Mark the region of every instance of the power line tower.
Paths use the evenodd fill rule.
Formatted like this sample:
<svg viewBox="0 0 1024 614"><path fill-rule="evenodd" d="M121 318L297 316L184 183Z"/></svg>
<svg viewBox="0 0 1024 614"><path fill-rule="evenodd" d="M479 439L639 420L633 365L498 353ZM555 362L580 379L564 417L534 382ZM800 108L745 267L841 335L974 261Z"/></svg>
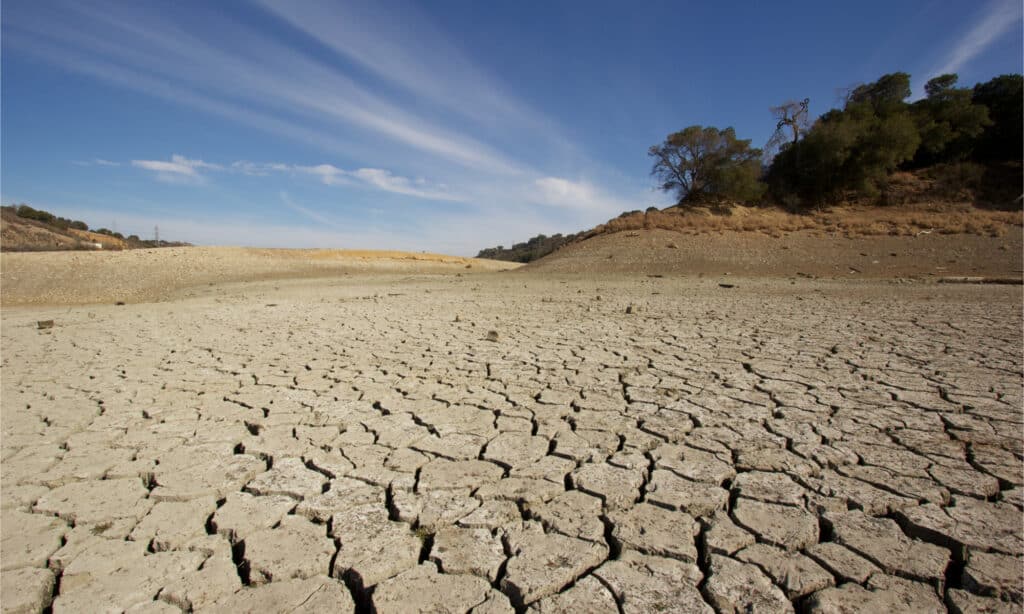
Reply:
<svg viewBox="0 0 1024 614"><path fill-rule="evenodd" d="M155 243L159 244L160 239L159 236L159 226L155 224L154 229L154 239Z"/></svg>

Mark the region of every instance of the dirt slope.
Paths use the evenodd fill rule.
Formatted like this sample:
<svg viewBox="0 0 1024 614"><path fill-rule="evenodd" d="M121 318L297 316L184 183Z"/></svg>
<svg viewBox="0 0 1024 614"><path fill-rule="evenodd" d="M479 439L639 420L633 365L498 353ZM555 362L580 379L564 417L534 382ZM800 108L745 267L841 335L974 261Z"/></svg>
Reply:
<svg viewBox="0 0 1024 614"><path fill-rule="evenodd" d="M688 234L659 229L626 231L600 235L567 246L520 270L534 273L603 274L724 275L770 277L788 277L802 274L819 277L874 278L966 276L1001 276L1021 278L1023 268L1021 227L1010 227L1004 236L994 237L971 234L944 235L933 233L914 236L873 236L852 238L807 231L791 232L777 238L762 233L735 231Z"/></svg>

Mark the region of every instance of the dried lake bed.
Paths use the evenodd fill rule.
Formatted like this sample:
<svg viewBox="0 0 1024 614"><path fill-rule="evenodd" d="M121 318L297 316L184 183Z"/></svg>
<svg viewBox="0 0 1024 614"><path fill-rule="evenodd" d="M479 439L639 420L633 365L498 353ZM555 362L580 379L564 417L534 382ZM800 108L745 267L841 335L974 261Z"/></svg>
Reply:
<svg viewBox="0 0 1024 614"><path fill-rule="evenodd" d="M209 285L153 303L5 307L2 314L2 606L4 612L346 611L561 612L905 611L1012 612L1021 610L1024 539L1021 287L863 281L619 276L586 279L515 272L448 274L354 274L341 277Z"/></svg>

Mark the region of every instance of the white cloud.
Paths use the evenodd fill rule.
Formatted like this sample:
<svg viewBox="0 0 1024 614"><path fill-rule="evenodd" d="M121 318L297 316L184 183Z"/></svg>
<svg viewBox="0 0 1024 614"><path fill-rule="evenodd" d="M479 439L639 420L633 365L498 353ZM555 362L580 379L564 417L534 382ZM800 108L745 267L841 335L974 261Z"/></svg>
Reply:
<svg viewBox="0 0 1024 614"><path fill-rule="evenodd" d="M314 166L290 166L292 170L316 176L326 185L346 185L351 183L348 178L349 172L329 164L321 164Z"/></svg>
<svg viewBox="0 0 1024 614"><path fill-rule="evenodd" d="M287 192L281 191L279 194L283 203L290 209L295 211L322 225L334 228L339 227L336 222L317 212L297 204L291 199Z"/></svg>
<svg viewBox="0 0 1024 614"><path fill-rule="evenodd" d="M940 75L958 72L1005 34L1017 27L1022 15L1021 0L992 0L986 7L980 19L959 39L942 64L930 72L928 79Z"/></svg>
<svg viewBox="0 0 1024 614"><path fill-rule="evenodd" d="M174 153L170 161L156 160L131 160L132 166L155 172L158 180L175 183L181 182L202 183L205 178L197 171L201 169L216 170L224 170L223 166L196 159L190 159Z"/></svg>
<svg viewBox="0 0 1024 614"><path fill-rule="evenodd" d="M100 158L93 158L92 160L86 161L73 161L72 163L79 166L95 166L118 167L122 165L120 163Z"/></svg>
<svg viewBox="0 0 1024 614"><path fill-rule="evenodd" d="M602 193L594 186L586 181L573 181L558 177L544 177L534 181L535 200L542 204L555 207L588 210L596 212L614 212L623 210L623 203Z"/></svg>
<svg viewBox="0 0 1024 614"><path fill-rule="evenodd" d="M416 197L433 200L444 200L459 201L463 198L447 193L445 184L438 184L437 190L427 190L413 187L411 182L408 178L394 175L387 170L372 168L361 168L350 173L366 183L381 190ZM425 181L421 182L417 180L416 185L422 186L427 185Z"/></svg>
<svg viewBox="0 0 1024 614"><path fill-rule="evenodd" d="M227 171L249 176L267 176L273 173L288 173L309 175L318 178L324 185L357 185L387 192L431 200L441 200L463 202L465 198L448 192L446 184L441 183L431 187L428 181L421 177L414 181L385 169L373 168L361 168L354 170L346 170L327 163L308 166L275 162L259 163L242 160L225 165L211 163L174 154L170 161L158 160L131 160L132 166L155 172L157 180L174 183L203 183L205 179L199 170Z"/></svg>

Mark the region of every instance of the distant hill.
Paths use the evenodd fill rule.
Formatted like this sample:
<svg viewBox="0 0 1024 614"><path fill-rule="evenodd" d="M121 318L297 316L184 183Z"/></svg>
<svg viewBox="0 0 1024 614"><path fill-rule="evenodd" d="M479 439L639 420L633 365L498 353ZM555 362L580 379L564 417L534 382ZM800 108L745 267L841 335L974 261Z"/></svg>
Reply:
<svg viewBox="0 0 1024 614"><path fill-rule="evenodd" d="M182 242L143 240L134 235L126 237L119 233L103 228L91 230L85 222L65 218L23 204L0 207L0 251L54 251L77 250L119 250L144 248L189 246L190 244Z"/></svg>

